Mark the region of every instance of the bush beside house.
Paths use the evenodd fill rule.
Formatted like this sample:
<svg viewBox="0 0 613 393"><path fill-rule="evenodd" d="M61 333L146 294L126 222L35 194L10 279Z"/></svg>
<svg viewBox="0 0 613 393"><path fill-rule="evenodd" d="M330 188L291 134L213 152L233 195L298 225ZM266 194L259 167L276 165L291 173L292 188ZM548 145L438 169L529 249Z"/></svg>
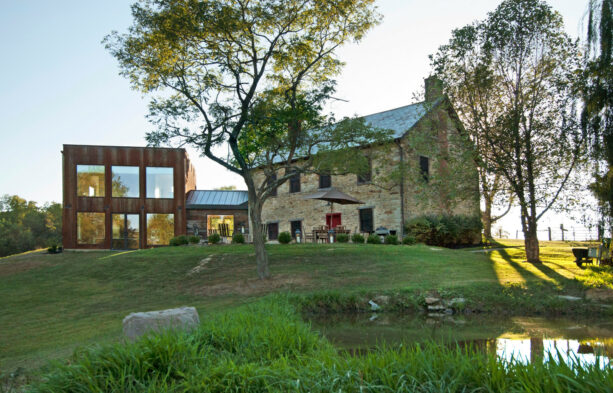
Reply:
<svg viewBox="0 0 613 393"><path fill-rule="evenodd" d="M405 232L408 237L414 237L417 242L424 243L428 245L447 247L459 247L472 245L480 243L481 238L482 224L480 218L476 216L453 215L425 215L410 219L405 226Z"/></svg>

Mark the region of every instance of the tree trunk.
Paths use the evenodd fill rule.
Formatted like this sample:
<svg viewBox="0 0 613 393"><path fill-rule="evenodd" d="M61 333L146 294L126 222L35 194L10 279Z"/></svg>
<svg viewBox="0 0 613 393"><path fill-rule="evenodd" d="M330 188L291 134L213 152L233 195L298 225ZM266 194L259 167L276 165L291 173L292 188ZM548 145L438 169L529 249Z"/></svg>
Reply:
<svg viewBox="0 0 613 393"><path fill-rule="evenodd" d="M485 208L483 212L482 213L482 219L484 230L484 236L486 240L488 240L492 239L492 235L491 230L492 226L491 213L491 203L492 202L487 199L485 201Z"/></svg>
<svg viewBox="0 0 613 393"><path fill-rule="evenodd" d="M537 234L537 224L535 219L530 216L527 220L527 224L524 231L525 243L525 248L527 261L531 263L541 263L540 259L539 250L539 244Z"/></svg>
<svg viewBox="0 0 613 393"><path fill-rule="evenodd" d="M268 258L268 254L265 247L265 242L264 233L261 220L261 203L258 199L252 181L251 183L252 187L249 186L251 182L246 182L248 186L248 193L249 197L248 204L252 227L250 230L252 234L255 251L257 271L258 277L261 279L266 279L270 277Z"/></svg>

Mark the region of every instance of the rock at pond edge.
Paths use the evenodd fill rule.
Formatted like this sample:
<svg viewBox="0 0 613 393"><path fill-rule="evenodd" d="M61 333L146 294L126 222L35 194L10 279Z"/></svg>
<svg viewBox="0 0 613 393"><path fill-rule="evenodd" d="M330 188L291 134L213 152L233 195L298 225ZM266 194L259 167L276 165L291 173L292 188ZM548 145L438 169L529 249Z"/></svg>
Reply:
<svg viewBox="0 0 613 393"><path fill-rule="evenodd" d="M136 339L148 332L152 331L159 332L169 329L186 330L190 330L198 327L200 323L197 311L194 307L183 307L179 308L155 311L131 313L123 319L123 332L125 337L131 340Z"/></svg>

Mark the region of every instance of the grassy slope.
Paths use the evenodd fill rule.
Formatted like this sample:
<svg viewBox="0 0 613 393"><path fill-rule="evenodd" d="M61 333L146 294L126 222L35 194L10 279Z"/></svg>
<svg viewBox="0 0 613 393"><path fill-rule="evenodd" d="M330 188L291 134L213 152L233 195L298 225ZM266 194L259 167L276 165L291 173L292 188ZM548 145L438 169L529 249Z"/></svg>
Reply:
<svg viewBox="0 0 613 393"><path fill-rule="evenodd" d="M44 363L45 359L66 356L78 345L117 340L121 337L121 319L130 312L192 305L198 308L204 320L209 313L215 313L255 299L273 291L291 291L295 293L314 294L332 290L345 294L366 291L421 290L437 289L458 292L483 300L489 294L511 297L516 293L504 291L521 288L520 294L535 294L536 302L545 293L581 294L586 285L612 285L611 271L580 270L574 265L568 244L554 242L543 248L544 264L539 267L522 263L522 249L512 248L486 253L440 249L426 246L318 245L269 246L273 280L262 282L256 280L251 246L182 247L145 250L126 253L96 252L81 253L67 252L59 255L29 254L0 260L0 370L12 370L19 366L30 368ZM189 274L199 264L200 271Z"/></svg>

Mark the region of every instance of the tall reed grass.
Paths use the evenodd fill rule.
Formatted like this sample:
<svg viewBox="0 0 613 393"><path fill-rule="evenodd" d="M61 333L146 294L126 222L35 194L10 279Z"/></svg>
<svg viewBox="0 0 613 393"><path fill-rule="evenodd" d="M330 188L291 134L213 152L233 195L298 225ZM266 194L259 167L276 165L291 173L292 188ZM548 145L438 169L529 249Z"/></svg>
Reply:
<svg viewBox="0 0 613 393"><path fill-rule="evenodd" d="M566 364L553 361L531 364L503 361L470 348L440 346L433 343L395 347L383 347L360 356L338 351L300 319L286 297L274 296L205 321L200 329L192 333L169 332L145 337L139 341L84 349L76 352L68 362L54 364L29 390L33 392L527 392L613 392L613 374L610 366L603 368L596 365Z"/></svg>

